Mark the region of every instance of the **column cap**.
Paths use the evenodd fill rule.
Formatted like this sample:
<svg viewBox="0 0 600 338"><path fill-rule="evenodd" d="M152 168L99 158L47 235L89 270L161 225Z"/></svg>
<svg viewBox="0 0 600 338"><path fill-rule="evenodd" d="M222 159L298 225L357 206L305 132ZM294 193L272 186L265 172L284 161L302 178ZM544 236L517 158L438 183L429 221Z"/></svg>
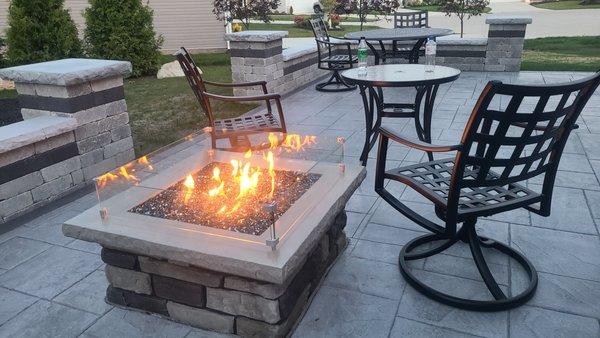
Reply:
<svg viewBox="0 0 600 338"><path fill-rule="evenodd" d="M126 61L116 61L112 60L72 58L32 64L2 69L0 69L0 77L4 79L11 80L18 83L26 83L68 86L118 76L126 76L130 74L132 69L131 63Z"/></svg>
<svg viewBox="0 0 600 338"><path fill-rule="evenodd" d="M275 31L253 30L225 34L224 38L227 41L257 42L266 42L278 40L288 36L288 31Z"/></svg>
<svg viewBox="0 0 600 338"><path fill-rule="evenodd" d="M532 16L514 16L488 15L486 18L486 24L499 24L503 25L520 24L532 24Z"/></svg>

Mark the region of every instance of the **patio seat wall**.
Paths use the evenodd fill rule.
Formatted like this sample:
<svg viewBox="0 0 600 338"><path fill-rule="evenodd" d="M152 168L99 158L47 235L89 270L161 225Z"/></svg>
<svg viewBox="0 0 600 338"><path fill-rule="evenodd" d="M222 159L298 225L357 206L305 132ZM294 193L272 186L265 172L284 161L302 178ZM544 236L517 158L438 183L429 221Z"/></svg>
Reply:
<svg viewBox="0 0 600 338"><path fill-rule="evenodd" d="M283 38L287 36L286 31L245 31L245 32L226 34L225 38L230 42L232 70L232 77L235 82L266 81L270 92L288 93L312 81L328 75L329 71L317 69L317 50L314 44L286 49L283 48ZM458 38L454 36L437 38L436 64L457 68L464 71L516 72L520 70L526 26L532 22L531 17L513 16L497 16L491 15L486 18L489 28L488 37L472 37ZM234 94L238 96L262 94L255 87L235 88ZM414 42L398 42L398 47L412 47ZM337 47L334 53L347 53L344 45ZM391 50L392 41L388 41L384 43L386 50ZM406 63L406 60L400 59L387 62ZM352 53L356 52L356 43L352 47ZM370 64L374 63L374 57L370 56ZM420 62L426 62L423 57Z"/></svg>
<svg viewBox="0 0 600 338"><path fill-rule="evenodd" d="M130 72L131 65L127 62L96 60L67 59L50 62L3 69L0 76L15 81L22 121L0 127L0 225L87 185L96 177L130 161L135 157L123 87L123 75Z"/></svg>

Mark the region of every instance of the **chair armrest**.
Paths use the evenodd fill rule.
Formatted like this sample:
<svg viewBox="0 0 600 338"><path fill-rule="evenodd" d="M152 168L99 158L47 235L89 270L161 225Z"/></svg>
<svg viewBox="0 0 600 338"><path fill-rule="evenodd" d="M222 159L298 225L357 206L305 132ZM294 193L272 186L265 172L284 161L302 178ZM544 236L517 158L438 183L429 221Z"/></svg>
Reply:
<svg viewBox="0 0 600 338"><path fill-rule="evenodd" d="M458 150L462 149L462 144L454 145L434 145L418 140L408 138L400 136L385 128L381 126L380 133L382 136L409 147L417 149L428 152L446 152Z"/></svg>
<svg viewBox="0 0 600 338"><path fill-rule="evenodd" d="M224 87L240 87L259 86L266 85L266 81L245 82L243 83L223 83L208 81L204 81L206 85L207 84L215 86Z"/></svg>
<svg viewBox="0 0 600 338"><path fill-rule="evenodd" d="M350 42L335 42L322 40L316 39L317 43L321 43L326 45L337 46L347 46L349 49L351 44Z"/></svg>
<svg viewBox="0 0 600 338"><path fill-rule="evenodd" d="M273 100L280 100L282 95L278 94L269 94L250 96L231 96L219 95L206 92L202 92L206 97L214 99L221 101L236 102L250 101Z"/></svg>
<svg viewBox="0 0 600 338"><path fill-rule="evenodd" d="M354 43L358 44L358 42L360 42L355 39L350 39L343 37L331 36L330 34L329 38L332 39L342 40L346 41L341 43L350 43L350 44L354 42Z"/></svg>

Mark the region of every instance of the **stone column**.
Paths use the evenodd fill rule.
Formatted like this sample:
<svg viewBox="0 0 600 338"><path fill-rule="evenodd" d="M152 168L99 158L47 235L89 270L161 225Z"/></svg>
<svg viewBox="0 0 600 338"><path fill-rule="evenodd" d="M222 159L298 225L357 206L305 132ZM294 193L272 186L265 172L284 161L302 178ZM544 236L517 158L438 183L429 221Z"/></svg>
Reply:
<svg viewBox="0 0 600 338"><path fill-rule="evenodd" d="M288 31L246 31L241 32L225 34L225 39L230 42L230 48L232 75L233 82L243 82L266 81L268 90L273 91L280 83L284 74L283 67L282 44L282 38L288 35ZM255 95L262 94L260 87L243 87L234 89L234 95L238 96Z"/></svg>
<svg viewBox="0 0 600 338"><path fill-rule="evenodd" d="M123 77L131 72L131 63L122 61L83 59L66 59L4 69L0 72L3 78L13 80L18 93L21 110L24 120L31 119L42 116L55 116L73 118L76 122L74 136L81 163L82 177L86 181L126 163L135 158L127 108L124 96Z"/></svg>
<svg viewBox="0 0 600 338"><path fill-rule="evenodd" d="M526 26L532 22L532 18L525 16L499 16L491 15L486 18L486 23L489 24L488 40L484 70L487 71L500 71L515 72L520 70Z"/></svg>

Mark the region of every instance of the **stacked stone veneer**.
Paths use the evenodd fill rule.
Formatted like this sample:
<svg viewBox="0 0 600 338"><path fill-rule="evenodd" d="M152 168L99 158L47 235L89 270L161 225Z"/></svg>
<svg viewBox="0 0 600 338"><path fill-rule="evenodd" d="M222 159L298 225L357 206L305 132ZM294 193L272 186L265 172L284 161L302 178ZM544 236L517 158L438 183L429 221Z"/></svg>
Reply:
<svg viewBox="0 0 600 338"><path fill-rule="evenodd" d="M437 40L436 64L452 67L465 71L484 71L487 52L487 38L481 38L446 39L442 38Z"/></svg>
<svg viewBox="0 0 600 338"><path fill-rule="evenodd" d="M23 121L0 127L0 224L83 186L95 177L134 159L133 145L123 87L123 76L130 72L132 66L128 62L80 59L67 59L56 61L4 69L0 71L0 76L15 81Z"/></svg>
<svg viewBox="0 0 600 338"><path fill-rule="evenodd" d="M230 41L230 47L232 74L232 81L240 82L266 81L269 92L284 93L293 90L324 75L328 72L317 68L317 56L316 47L298 50L283 50L282 40L288 33L284 31L246 31L224 35L226 40ZM259 95L263 92L257 87L236 87L233 94L237 96Z"/></svg>
<svg viewBox="0 0 600 338"><path fill-rule="evenodd" d="M287 93L329 73L317 68L318 57L315 43L301 47L282 49L282 39L288 34L284 31L247 31L225 35L226 40L230 41L233 82L266 81L270 92ZM437 38L438 45L435 64L453 67L466 71L519 71L521 62L526 26L532 22L531 17L499 16L491 15L486 18L486 22L489 26L488 37L471 37L459 38L455 36ZM242 87L234 89L234 94L239 96L263 94L259 87ZM412 47L412 44L404 44L400 42L399 47ZM406 60L390 60L390 62L406 62ZM346 49L333 51L337 53L344 53ZM387 42L386 47L391 49L391 42ZM425 58L421 58L419 62L424 63ZM374 59L370 57L371 64Z"/></svg>
<svg viewBox="0 0 600 338"><path fill-rule="evenodd" d="M330 265L348 243L343 229L346 224L347 215L342 211L329 226L322 238L318 241L299 271L282 284L273 284L168 261L107 248L103 248L101 257L106 264L106 275L110 285L107 290L106 300L113 304L142 310L162 315L172 320L204 329L243 336L262 337L281 337L287 334L299 318L306 304Z"/></svg>
<svg viewBox="0 0 600 338"><path fill-rule="evenodd" d="M493 16L487 16L486 21L489 26L485 66L485 71L520 71L526 27L532 21L531 17L515 17Z"/></svg>

